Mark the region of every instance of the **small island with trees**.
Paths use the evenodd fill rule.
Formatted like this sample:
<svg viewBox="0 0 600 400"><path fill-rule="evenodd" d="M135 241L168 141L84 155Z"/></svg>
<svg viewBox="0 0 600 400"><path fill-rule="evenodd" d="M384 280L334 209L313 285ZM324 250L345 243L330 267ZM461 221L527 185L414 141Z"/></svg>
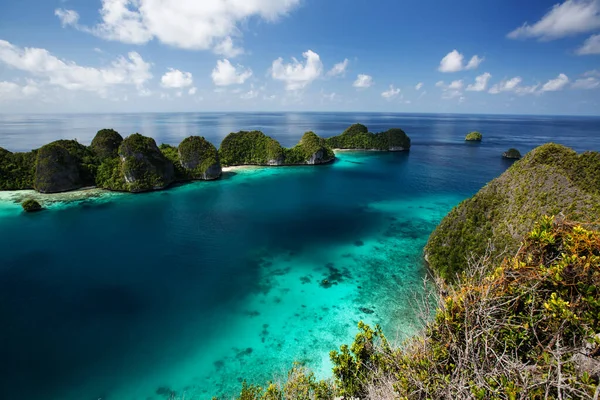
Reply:
<svg viewBox="0 0 600 400"><path fill-rule="evenodd" d="M475 131L467 134L465 138L465 141L472 142L481 142L482 140L483 135L479 132Z"/></svg>

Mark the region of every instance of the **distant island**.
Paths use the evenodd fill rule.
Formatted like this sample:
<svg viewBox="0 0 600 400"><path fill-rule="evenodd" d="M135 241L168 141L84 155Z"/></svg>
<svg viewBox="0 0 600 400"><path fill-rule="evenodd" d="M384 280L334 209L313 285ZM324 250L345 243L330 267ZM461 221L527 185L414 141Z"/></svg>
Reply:
<svg viewBox="0 0 600 400"><path fill-rule="evenodd" d="M223 167L256 165L261 166L288 166L328 164L335 160L334 149L401 151L410 149L410 138L399 128L376 134L370 133L364 125L354 124L340 135L325 140L312 132L306 132L296 146L286 149L276 140L259 131L243 131L231 133L224 138L219 149L202 137L192 136L185 139L177 147L167 144L157 145L154 139L136 133L124 138L114 129L105 129L98 131L90 145L86 146L74 140L57 140L31 152L16 153L0 148L0 190L18 190L33 189L41 193L58 193L93 187L114 191L137 193L165 189L174 183L198 180L214 180L221 177Z"/></svg>
<svg viewBox="0 0 600 400"><path fill-rule="evenodd" d="M465 138L465 141L476 142L481 142L483 137L483 135L479 132L475 131L467 134Z"/></svg>

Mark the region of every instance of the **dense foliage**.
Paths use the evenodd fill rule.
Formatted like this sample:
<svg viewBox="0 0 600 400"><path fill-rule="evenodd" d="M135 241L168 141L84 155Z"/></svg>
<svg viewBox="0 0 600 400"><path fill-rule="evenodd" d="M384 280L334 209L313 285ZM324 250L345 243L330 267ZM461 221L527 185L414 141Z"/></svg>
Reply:
<svg viewBox="0 0 600 400"><path fill-rule="evenodd" d="M34 179L34 186L37 191L44 193L61 192L75 189L94 184L96 172L99 163L97 158L89 148L79 143L75 140L59 140L41 147L37 152Z"/></svg>
<svg viewBox="0 0 600 400"><path fill-rule="evenodd" d="M471 132L467 134L465 138L466 141L482 141L482 134L479 132Z"/></svg>
<svg viewBox="0 0 600 400"><path fill-rule="evenodd" d="M244 384L240 399L331 399L335 398L406 399L493 399L597 399L600 389L600 232L557 218L543 217L526 238L516 255L498 264L485 257L468 264L456 285L450 287L439 280L436 314L434 319L425 326L421 333L405 342L401 348L391 347L379 327L372 329L361 322L354 343L331 353L334 381L315 382L310 386L328 388L322 392L311 391L300 397L279 387L274 396L268 396L266 390ZM424 316L430 312L424 308Z"/></svg>
<svg viewBox="0 0 600 400"><path fill-rule="evenodd" d="M348 149L355 149L374 150L391 151L408 150L411 145L410 139L403 130L396 128L390 129L384 132L378 133L369 133L367 127L361 124L354 124L345 130L341 135L332 137L327 139L327 143L331 148Z"/></svg>
<svg viewBox="0 0 600 400"><path fill-rule="evenodd" d="M22 207L25 212L34 212L41 211L42 207L36 200L32 199L25 199L21 204Z"/></svg>
<svg viewBox="0 0 600 400"><path fill-rule="evenodd" d="M37 154L36 150L26 153L12 153L0 147L0 190L13 190L32 189L34 180L35 165Z"/></svg>
<svg viewBox="0 0 600 400"><path fill-rule="evenodd" d="M140 192L165 188L175 180L175 170L172 162L163 155L152 138L146 137L136 133L124 139L118 150L119 157L106 159L100 167L95 183L100 187L112 190L124 190L132 192Z"/></svg>
<svg viewBox="0 0 600 400"><path fill-rule="evenodd" d="M98 131L91 143L90 148L96 155L99 159L113 158L118 155L118 149L121 144L123 140L122 136L116 131L112 129L103 129Z"/></svg>
<svg viewBox="0 0 600 400"><path fill-rule="evenodd" d="M195 136L191 136L183 140L178 147L178 158L181 165L189 179L200 179L204 180L217 179L221 174L221 166L219 160L219 155L217 149L203 137Z"/></svg>
<svg viewBox="0 0 600 400"><path fill-rule="evenodd" d="M521 158L521 154L518 149L512 148L511 148L502 154L504 158L513 159L519 159Z"/></svg>
<svg viewBox="0 0 600 400"><path fill-rule="evenodd" d="M450 212L431 235L425 250L427 259L432 269L447 279L453 279L463 270L467 260L472 256L480 257L488 252L494 260L500 259L507 253L514 253L526 233L533 228L533 223L544 215L556 215L561 213L575 220L596 221L600 220L600 154L593 152L584 153L579 155L573 150L557 144L547 144L537 148L515 163L503 174L489 183L473 197L461 203Z"/></svg>
<svg viewBox="0 0 600 400"><path fill-rule="evenodd" d="M235 133L231 133L224 138L219 149L219 158L223 166L244 165L279 165L283 164L285 150L276 140L269 137L259 131L242 131Z"/></svg>
<svg viewBox="0 0 600 400"><path fill-rule="evenodd" d="M319 137L313 132L306 132L296 146L290 149L285 149L285 156L284 158L285 164L321 164L329 162L335 158L335 154L327 144L325 139Z"/></svg>

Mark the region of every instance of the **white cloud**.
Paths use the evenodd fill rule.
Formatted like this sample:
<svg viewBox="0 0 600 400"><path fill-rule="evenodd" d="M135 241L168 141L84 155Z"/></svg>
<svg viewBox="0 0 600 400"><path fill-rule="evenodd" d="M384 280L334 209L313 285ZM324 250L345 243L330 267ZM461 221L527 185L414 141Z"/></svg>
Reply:
<svg viewBox="0 0 600 400"><path fill-rule="evenodd" d="M557 91L561 90L569 83L569 79L566 75L561 73L557 78L549 80L548 82L544 84L540 90L543 92L553 91Z"/></svg>
<svg viewBox="0 0 600 400"><path fill-rule="evenodd" d="M388 90L381 93L381 96L385 98L386 99L390 100L396 97L400 94L401 90L399 88L395 88L394 85L390 85Z"/></svg>
<svg viewBox="0 0 600 400"><path fill-rule="evenodd" d="M55 15L59 18L63 27L71 25L77 25L77 24L79 20L79 15L76 11L70 10L60 9L56 9L55 11Z"/></svg>
<svg viewBox="0 0 600 400"><path fill-rule="evenodd" d="M364 74L359 74L353 84L353 87L360 88L367 88L373 85L373 80L372 76Z"/></svg>
<svg viewBox="0 0 600 400"><path fill-rule="evenodd" d="M478 92L485 91L487 88L488 83L491 78L491 74L487 72L485 72L485 73L475 78L475 83L473 84L469 84L466 89L468 91L474 91Z"/></svg>
<svg viewBox="0 0 600 400"><path fill-rule="evenodd" d="M321 94L322 100L327 100L331 102L332 102L339 96L334 92L330 93L326 93L322 90L320 94Z"/></svg>
<svg viewBox="0 0 600 400"><path fill-rule="evenodd" d="M581 47L576 50L577 55L585 55L600 54L600 34L595 34L597 35L593 35L586 40Z"/></svg>
<svg viewBox="0 0 600 400"><path fill-rule="evenodd" d="M419 91L423 86L423 84L424 83L420 82L415 86L415 90Z"/></svg>
<svg viewBox="0 0 600 400"><path fill-rule="evenodd" d="M155 38L163 43L185 49L207 50L216 46L229 36L241 36L239 25L252 18L258 18L268 21L274 21L287 14L300 4L300 0L204 0L200 1L166 0L102 0L102 7L100 11L101 23L92 27L76 26L80 30L88 32L104 39L134 44L143 44ZM67 13L72 10L61 10L61 13Z"/></svg>
<svg viewBox="0 0 600 400"><path fill-rule="evenodd" d="M303 89L322 75L323 65L318 54L310 50L308 50L302 54L306 61L304 64L294 58L292 63L284 64L281 57L272 62L271 73L273 79L284 81L286 85L286 89L291 91Z"/></svg>
<svg viewBox="0 0 600 400"><path fill-rule="evenodd" d="M464 63L464 56L455 49L443 57L438 68L439 71L448 73L453 72L458 72L458 71L475 69L483 62L484 58L474 55L466 65Z"/></svg>
<svg viewBox="0 0 600 400"><path fill-rule="evenodd" d="M231 37L229 35L224 39L218 43L214 46L213 51L215 54L222 55L229 58L234 58L244 53L243 49L235 46Z"/></svg>
<svg viewBox="0 0 600 400"><path fill-rule="evenodd" d="M183 72L177 69L169 68L169 71L162 76L161 81L161 85L166 88L183 88L191 86L193 83L193 78L191 73L187 72Z"/></svg>
<svg viewBox="0 0 600 400"><path fill-rule="evenodd" d="M458 90L448 90L443 92L442 94L442 98L445 99L452 99L463 96L462 95L462 92Z"/></svg>
<svg viewBox="0 0 600 400"><path fill-rule="evenodd" d="M80 90L94 92L105 95L108 88L120 85L132 85L141 90L146 82L153 78L150 72L151 64L145 62L137 52L129 52L127 58L119 57L108 66L100 68L80 66L73 62L61 60L44 49L38 48L20 48L0 39L0 62L16 69L30 73L40 78L46 79L47 83L70 90Z"/></svg>
<svg viewBox="0 0 600 400"><path fill-rule="evenodd" d="M35 82L29 80L26 85L22 86L16 83L12 82L4 81L0 81L0 102L24 99L38 94L40 90Z"/></svg>
<svg viewBox="0 0 600 400"><path fill-rule="evenodd" d="M582 75L585 77L600 77L600 70L591 70L586 72Z"/></svg>
<svg viewBox="0 0 600 400"><path fill-rule="evenodd" d="M437 82L436 82L435 86L438 87L444 87L445 85L444 81L439 81Z"/></svg>
<svg viewBox="0 0 600 400"><path fill-rule="evenodd" d="M517 87L519 86L522 81L522 77L515 77L508 80L504 80L497 84L496 84L490 88L489 93L493 94L497 94L503 92L514 92Z"/></svg>
<svg viewBox="0 0 600 400"><path fill-rule="evenodd" d="M258 90L255 89L253 84L250 85L250 90L241 94L240 97L241 99L250 100L248 99L253 99L259 96L260 90L261 92L263 88L259 88Z"/></svg>
<svg viewBox="0 0 600 400"><path fill-rule="evenodd" d="M215 85L220 86L227 86L235 84L243 84L246 80L252 76L252 71L249 69L245 69L243 66L239 65L235 67L226 59L222 60L218 60L216 66L213 70L211 76Z"/></svg>
<svg viewBox="0 0 600 400"><path fill-rule="evenodd" d="M332 69L326 74L333 77L336 76L344 75L349 62L349 61L350 60L346 59L345 60L341 62L334 65Z"/></svg>
<svg viewBox="0 0 600 400"><path fill-rule="evenodd" d="M509 33L507 36L512 39L523 38L538 38L541 40L551 40L568 36L589 32L600 28L600 0L567 0L561 4L555 4L539 21L532 25L525 23L520 27Z"/></svg>
<svg viewBox="0 0 600 400"><path fill-rule="evenodd" d="M463 88L463 81L461 80L456 80L452 82L451 82L447 89L454 90L459 90Z"/></svg>
<svg viewBox="0 0 600 400"><path fill-rule="evenodd" d="M197 92L197 88L195 87L193 87L188 90L188 94L191 96L195 95Z"/></svg>
<svg viewBox="0 0 600 400"><path fill-rule="evenodd" d="M572 88L577 89L594 89L600 87L600 80L594 77L587 77L589 78L584 78L578 79L572 84Z"/></svg>
<svg viewBox="0 0 600 400"><path fill-rule="evenodd" d="M514 90L515 93L519 95L535 94L538 93L539 84L535 84L537 85L525 86L517 86Z"/></svg>

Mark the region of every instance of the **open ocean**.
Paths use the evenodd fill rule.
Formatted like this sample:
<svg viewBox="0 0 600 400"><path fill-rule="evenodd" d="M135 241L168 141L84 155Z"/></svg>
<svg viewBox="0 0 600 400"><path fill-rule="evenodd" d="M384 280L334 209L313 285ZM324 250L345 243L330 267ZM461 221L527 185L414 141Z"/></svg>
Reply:
<svg viewBox="0 0 600 400"><path fill-rule="evenodd" d="M294 146L306 130L325 137L339 134L352 123L361 122L376 132L399 126L413 139L410 153L339 152L337 162L325 166L254 168L226 173L221 181L188 183L166 191L143 194L108 194L73 202L53 202L47 211L32 215L23 213L11 193L0 193L0 399L29 400L157 400L171 398L200 399L236 394L244 379L258 384L283 377L294 361L306 362L320 377L330 377L329 351L353 340L358 320L381 324L387 336L397 342L413 332L417 313L412 298L423 290L422 279L427 275L421 253L430 233L452 207L473 194L513 163L500 157L511 146L524 153L545 142L557 142L581 151L600 151L600 118L580 117L346 113L174 113L168 114L0 115L0 146L12 151L26 151L57 139L74 139L88 145L98 129L114 128L124 136L138 132L174 146L189 135L202 135L217 146L231 131L260 129L286 146ZM464 135L476 129L485 135L481 144L464 143Z"/></svg>

